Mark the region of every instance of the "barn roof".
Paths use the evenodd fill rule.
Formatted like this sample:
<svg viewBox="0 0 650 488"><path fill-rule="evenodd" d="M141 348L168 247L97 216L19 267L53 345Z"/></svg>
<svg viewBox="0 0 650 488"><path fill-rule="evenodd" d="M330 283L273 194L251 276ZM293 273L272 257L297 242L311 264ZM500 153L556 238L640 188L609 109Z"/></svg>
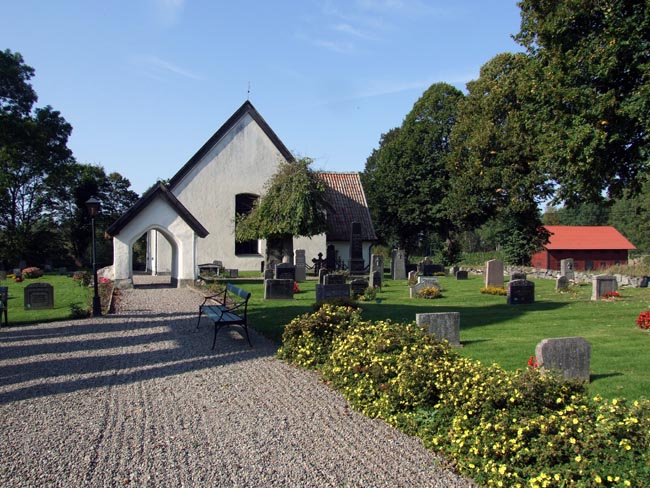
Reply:
<svg viewBox="0 0 650 488"><path fill-rule="evenodd" d="M563 226L549 225L545 227L551 234L549 243L544 246L549 250L633 250L637 248L629 241L613 226Z"/></svg>
<svg viewBox="0 0 650 488"><path fill-rule="evenodd" d="M328 222L329 228L328 241L350 241L351 222L360 222L362 240L377 240L359 173L346 173L318 172L318 176L326 183L326 192L325 197L332 208L328 213Z"/></svg>

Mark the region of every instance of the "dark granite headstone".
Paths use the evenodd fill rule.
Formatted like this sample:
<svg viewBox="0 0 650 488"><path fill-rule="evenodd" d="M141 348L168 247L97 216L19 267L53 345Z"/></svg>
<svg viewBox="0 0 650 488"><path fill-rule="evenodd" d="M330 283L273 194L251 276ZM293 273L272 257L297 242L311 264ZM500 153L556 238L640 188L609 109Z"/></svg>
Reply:
<svg viewBox="0 0 650 488"><path fill-rule="evenodd" d="M264 299L293 299L294 287L294 280L290 279L271 279L265 281Z"/></svg>
<svg viewBox="0 0 650 488"><path fill-rule="evenodd" d="M508 282L507 304L530 304L534 303L534 283L526 280L516 280Z"/></svg>
<svg viewBox="0 0 650 488"><path fill-rule="evenodd" d="M519 280L526 280L527 278L527 276L525 272L517 271L513 272L512 272L510 276L510 281Z"/></svg>
<svg viewBox="0 0 650 488"><path fill-rule="evenodd" d="M326 251L325 266L328 270L332 270L336 269L336 251L334 245L330 244L329 246L328 244Z"/></svg>
<svg viewBox="0 0 650 488"><path fill-rule="evenodd" d="M369 285L368 281L364 279L355 279L350 282L350 286L352 294L355 298L359 296L364 294Z"/></svg>
<svg viewBox="0 0 650 488"><path fill-rule="evenodd" d="M263 276L264 280L274 279L274 271L271 269L268 268L264 270Z"/></svg>
<svg viewBox="0 0 650 488"><path fill-rule="evenodd" d="M346 276L342 274L334 273L329 273L324 276L323 280L323 284L327 285L340 284L345 284L346 282Z"/></svg>
<svg viewBox="0 0 650 488"><path fill-rule="evenodd" d="M382 283L383 273L378 270L374 270L370 275L370 281L369 286L373 288L377 288L377 287L381 289L382 285Z"/></svg>
<svg viewBox="0 0 650 488"><path fill-rule="evenodd" d="M295 281L300 282L304 282L306 279L306 253L304 249L295 250L295 259L294 257L295 265Z"/></svg>
<svg viewBox="0 0 650 488"><path fill-rule="evenodd" d="M330 272L328 269L321 268L323 269L320 269L318 274L319 280L319 284L325 284L325 276L326 276L331 273Z"/></svg>
<svg viewBox="0 0 650 488"><path fill-rule="evenodd" d="M432 264L422 264L421 267L421 272L423 276L433 276L436 271L436 265Z"/></svg>
<svg viewBox="0 0 650 488"><path fill-rule="evenodd" d="M350 284L338 284L322 285L318 284L320 285L316 285L316 302L322 302L343 298L350 298Z"/></svg>
<svg viewBox="0 0 650 488"><path fill-rule="evenodd" d="M24 308L27 310L50 309L54 308L54 291L52 286L48 283L33 283L26 286L24 290Z"/></svg>
<svg viewBox="0 0 650 488"><path fill-rule="evenodd" d="M295 276L296 272L295 270L295 266L289 263L280 263L275 266L275 270L274 279L279 280L288 280L295 281Z"/></svg>
<svg viewBox="0 0 650 488"><path fill-rule="evenodd" d="M351 222L350 247L350 253L349 270L351 274L364 273L365 265L363 257L362 232L361 224L358 222Z"/></svg>
<svg viewBox="0 0 650 488"><path fill-rule="evenodd" d="M559 276L556 280L556 290L567 290L569 286L569 279L565 276Z"/></svg>
<svg viewBox="0 0 650 488"><path fill-rule="evenodd" d="M458 280L467 280L468 278L468 272L465 270L458 270L455 275L457 281Z"/></svg>

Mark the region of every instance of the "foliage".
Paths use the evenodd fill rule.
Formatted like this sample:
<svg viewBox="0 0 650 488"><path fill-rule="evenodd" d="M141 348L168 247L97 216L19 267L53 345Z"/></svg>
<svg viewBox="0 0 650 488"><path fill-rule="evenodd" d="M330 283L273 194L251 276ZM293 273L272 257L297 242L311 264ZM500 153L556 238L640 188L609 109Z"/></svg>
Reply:
<svg viewBox="0 0 650 488"><path fill-rule="evenodd" d="M358 297L359 302L360 301L372 301L376 299L377 295L377 288L379 287L374 287L370 286L365 289L363 294Z"/></svg>
<svg viewBox="0 0 650 488"><path fill-rule="evenodd" d="M401 127L383 135L379 147L368 159L362 176L366 195L376 228L383 242L390 245L398 245L410 252L426 241L430 241L430 235L439 236L441 245L446 249L443 253L453 262L453 230L445 214L442 199L448 188L448 178L445 162L449 149L449 136L456 117L457 105L464 95L458 90L449 84L437 83L427 89L405 118Z"/></svg>
<svg viewBox="0 0 650 488"><path fill-rule="evenodd" d="M382 320L374 322L360 320L356 317L347 327L331 337L327 353L318 368L326 379L344 395L353 407L370 416L381 418L411 434L421 437L425 445L452 459L458 469L484 486L558 487L571 486L646 486L650 481L650 401L603 400L599 397L591 399L586 396L584 385L565 381L551 374L542 375L535 367L511 372L460 356L446 344L437 342L417 326ZM307 340L299 344L292 344L288 349L314 350L321 342Z"/></svg>
<svg viewBox="0 0 650 488"><path fill-rule="evenodd" d="M86 271L78 271L73 274L73 280L79 284L79 286L85 287L89 286L92 281L92 274Z"/></svg>
<svg viewBox="0 0 650 488"><path fill-rule="evenodd" d="M278 357L307 368L315 368L324 363L331 352L332 343L336 336L342 333L354 323L359 320L359 312L351 307L344 307L327 304L323 304L320 309L311 314L305 314L292 320L285 328L282 338L283 344L278 351Z"/></svg>
<svg viewBox="0 0 650 488"><path fill-rule="evenodd" d="M486 287L482 287L480 290L480 293L489 295L493 295L506 296L507 294L507 290L503 287L490 286Z"/></svg>
<svg viewBox="0 0 650 488"><path fill-rule="evenodd" d="M632 2L624 0L600 0L592 2L524 0L518 3L521 9L521 30L515 39L525 48L537 74L529 88L535 95L530 101L535 127L544 128L536 132L535 146L539 152L539 165L555 180L558 199L569 201L599 201L605 189L612 196L620 195L624 187L637 191L648 167L650 89L647 81L650 74L650 47L647 41L650 28L650 7L647 2Z"/></svg>
<svg viewBox="0 0 650 488"><path fill-rule="evenodd" d="M281 236L296 236L309 237L327 231L326 212L328 205L325 199L325 185L309 167L312 162L310 158L303 158L297 161L286 163L281 163L278 170L266 185L265 193L249 215L238 217L235 233L237 241L244 241L254 239L263 239Z"/></svg>
<svg viewBox="0 0 650 488"><path fill-rule="evenodd" d="M47 215L51 209L50 190L57 187L64 179L67 170L73 161L71 152L67 147L67 141L72 129L59 113L50 107L34 108L37 97L29 82L34 73L34 69L26 65L20 54L6 50L0 52L0 148L0 260L10 263L17 262L43 247L53 242Z"/></svg>
<svg viewBox="0 0 650 488"><path fill-rule="evenodd" d="M441 298L442 296L441 290L437 287L430 286L424 288L417 292L418 297L428 299L434 299Z"/></svg>
<svg viewBox="0 0 650 488"><path fill-rule="evenodd" d="M40 268L36 267L29 267L22 270L22 276L27 279L32 279L42 277L44 273Z"/></svg>
<svg viewBox="0 0 650 488"><path fill-rule="evenodd" d="M637 326L642 329L650 329L650 311L645 311L640 313L636 321Z"/></svg>

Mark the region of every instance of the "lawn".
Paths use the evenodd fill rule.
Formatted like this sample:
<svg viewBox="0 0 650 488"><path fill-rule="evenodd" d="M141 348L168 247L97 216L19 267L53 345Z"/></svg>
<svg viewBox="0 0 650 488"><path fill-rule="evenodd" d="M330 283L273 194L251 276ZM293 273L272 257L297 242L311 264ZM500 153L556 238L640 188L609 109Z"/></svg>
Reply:
<svg viewBox="0 0 650 488"><path fill-rule="evenodd" d="M92 290L81 286L70 277L62 275L46 275L40 278L28 279L21 282L15 282L11 279L0 280L0 286L5 286L9 288L8 315L10 325L21 325L69 319L71 315L71 307L73 303L82 309L87 309L89 299ZM41 310L24 310L24 288L31 283L47 282L54 287L54 308Z"/></svg>
<svg viewBox="0 0 650 488"><path fill-rule="evenodd" d="M591 285L574 286L571 292L558 293L552 280L532 280L535 284L535 303L530 305L507 305L504 296L483 295L479 291L483 284L482 276L471 276L467 281L458 281L450 277L440 278L444 298L434 300L410 299L406 281L386 281L383 289L377 296L382 298L382 303L361 303L364 318L371 320L389 318L395 321L415 321L415 313L456 311L461 313L461 347L460 353L488 364L496 363L507 369L525 368L531 355L535 355L535 346L544 338L584 336L592 345L590 392L607 398L622 397L633 399L647 397L650 390L650 333L636 327L635 321L640 312L650 308L650 288L625 288L620 290L622 298L611 301L591 302ZM279 343L284 325L297 315L311 311L315 298L315 280L299 284L302 291L291 301L263 301L263 283L251 281L240 285L252 293L250 315L253 326L264 335Z"/></svg>

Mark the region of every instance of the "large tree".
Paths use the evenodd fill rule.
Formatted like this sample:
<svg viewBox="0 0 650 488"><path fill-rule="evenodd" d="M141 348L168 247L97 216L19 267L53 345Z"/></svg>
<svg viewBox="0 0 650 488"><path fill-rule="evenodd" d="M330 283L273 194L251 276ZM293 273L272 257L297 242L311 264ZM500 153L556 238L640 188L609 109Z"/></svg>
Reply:
<svg viewBox="0 0 650 488"><path fill-rule="evenodd" d="M542 227L538 205L552 195L553 186L544 170L537 165L538 156L535 144L535 118L530 111L532 67L527 55L505 53L495 57L482 67L479 79L467 84L468 94L460 104L458 117L452 133L452 152L448 161L451 185L445 201L448 213L457 226L466 229L477 228L494 218L498 228L504 229L497 234L512 263L524 264L525 258L544 244L548 236Z"/></svg>
<svg viewBox="0 0 650 488"><path fill-rule="evenodd" d="M281 260L283 256L293 257L293 237L310 237L327 231L327 213L328 205L325 199L325 184L310 167L313 161L309 158L303 158L296 161L282 162L276 172L266 185L265 192L249 214L238 216L236 220L235 235L237 242L241 242L256 239L267 239L267 264L274 260Z"/></svg>
<svg viewBox="0 0 650 488"><path fill-rule="evenodd" d="M60 185L73 162L72 154L66 145L72 128L59 113L50 107L34 108L37 97L29 82L34 73L34 69L26 65L20 54L6 50L0 53L0 259L6 264L16 265L22 259L33 258L34 254L40 255L52 241L47 237L51 230L49 214L51 210L50 190Z"/></svg>
<svg viewBox="0 0 650 488"><path fill-rule="evenodd" d="M535 96L533 100L539 166L546 170L556 185L556 198L570 203L588 200L598 201L605 191L615 198L625 189L637 191L650 164L650 81L650 2L643 0L521 0L519 4L521 11L521 29L516 38L527 50L527 55L534 64L537 76L529 88Z"/></svg>
<svg viewBox="0 0 650 488"><path fill-rule="evenodd" d="M435 242L446 249L437 249L442 259L453 260L449 253L453 248L452 229L443 205L443 198L448 189L448 177L446 161L450 148L450 133L456 119L457 107L464 94L449 84L437 83L426 90L407 115L399 129L391 131L382 137L380 148L368 158L363 177L365 188L377 227L383 241L390 245L398 245L410 250Z"/></svg>

